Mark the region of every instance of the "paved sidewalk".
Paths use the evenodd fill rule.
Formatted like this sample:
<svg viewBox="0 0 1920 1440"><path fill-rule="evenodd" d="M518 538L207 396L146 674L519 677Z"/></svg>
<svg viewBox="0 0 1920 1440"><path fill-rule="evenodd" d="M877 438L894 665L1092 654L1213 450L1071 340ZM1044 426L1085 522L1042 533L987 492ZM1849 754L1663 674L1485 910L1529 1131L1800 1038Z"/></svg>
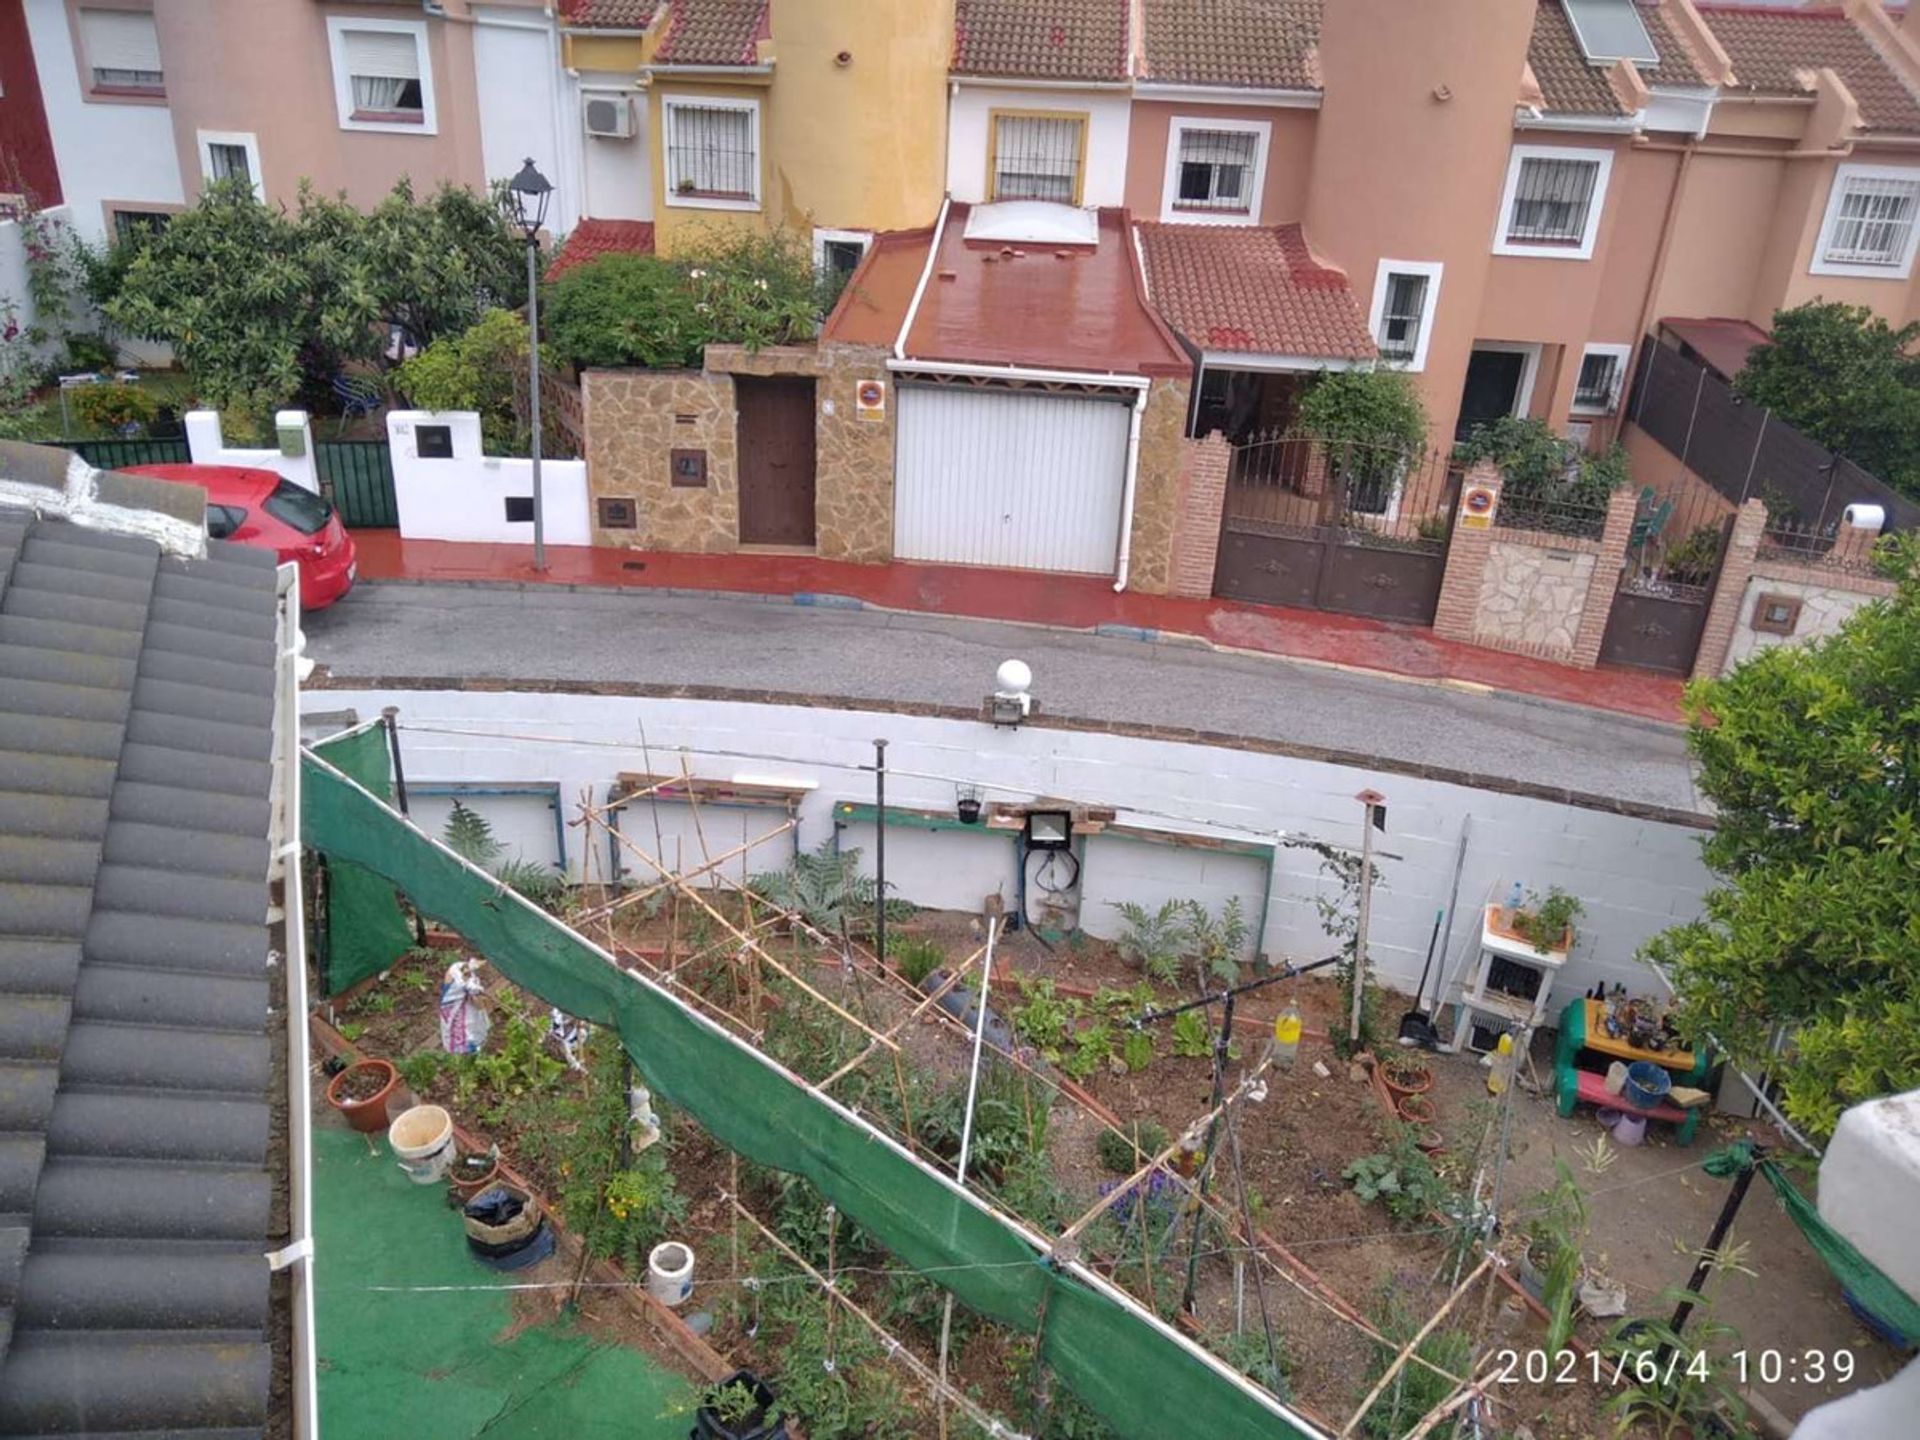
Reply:
<svg viewBox="0 0 1920 1440"><path fill-rule="evenodd" d="M531 546L400 540L396 531L356 531L361 579L437 583L490 582L762 596L786 595L801 603L1040 624L1135 639L1185 637L1227 650L1326 664L1469 689L1484 688L1672 723L1680 720L1680 680L1616 667L1589 671L1439 639L1428 629L1326 612L1115 592L1103 578L911 563L865 565L784 554L694 555L627 551L598 547L548 546L548 572L533 571Z"/></svg>

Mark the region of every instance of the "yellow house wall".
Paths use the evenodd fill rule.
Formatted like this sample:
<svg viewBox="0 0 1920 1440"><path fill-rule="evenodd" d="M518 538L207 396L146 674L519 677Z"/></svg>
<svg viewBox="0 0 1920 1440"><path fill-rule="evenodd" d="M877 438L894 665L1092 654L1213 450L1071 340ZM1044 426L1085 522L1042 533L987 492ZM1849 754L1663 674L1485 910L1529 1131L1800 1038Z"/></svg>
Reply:
<svg viewBox="0 0 1920 1440"><path fill-rule="evenodd" d="M668 76L656 76L648 97L655 236L656 253L670 256L684 251L707 235L766 228L772 194L770 152L779 142L769 103L770 87L740 84L705 84ZM718 209L668 203L665 143L664 102L667 98L753 100L760 106L759 158L761 206L752 210Z"/></svg>
<svg viewBox="0 0 1920 1440"><path fill-rule="evenodd" d="M637 71L645 61L649 37L610 37L570 35L564 38L565 62L569 69L594 72L614 72Z"/></svg>

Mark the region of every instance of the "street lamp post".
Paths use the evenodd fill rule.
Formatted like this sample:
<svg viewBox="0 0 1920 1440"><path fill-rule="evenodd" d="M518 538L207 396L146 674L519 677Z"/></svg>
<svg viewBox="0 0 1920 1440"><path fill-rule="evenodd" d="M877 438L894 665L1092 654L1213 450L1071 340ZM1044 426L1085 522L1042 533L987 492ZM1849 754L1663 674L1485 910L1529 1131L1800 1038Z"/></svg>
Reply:
<svg viewBox="0 0 1920 1440"><path fill-rule="evenodd" d="M525 238L528 288L529 364L529 410L531 441L534 539L534 570L546 571L541 467L543 442L538 344L538 234L544 226L553 186L538 170L530 157L507 186L506 201L510 219Z"/></svg>

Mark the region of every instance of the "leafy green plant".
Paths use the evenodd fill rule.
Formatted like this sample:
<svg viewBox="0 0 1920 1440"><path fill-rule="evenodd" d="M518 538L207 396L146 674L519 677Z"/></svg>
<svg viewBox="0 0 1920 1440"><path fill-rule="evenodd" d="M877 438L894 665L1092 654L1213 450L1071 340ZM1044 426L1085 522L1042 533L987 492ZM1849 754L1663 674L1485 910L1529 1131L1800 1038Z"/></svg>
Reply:
<svg viewBox="0 0 1920 1440"><path fill-rule="evenodd" d="M1208 1348L1226 1363L1255 1381L1281 1400L1287 1400L1291 1394L1287 1354L1276 1336L1274 1363L1270 1363L1265 1334L1263 1328L1251 1328L1235 1333L1208 1339Z"/></svg>
<svg viewBox="0 0 1920 1440"><path fill-rule="evenodd" d="M1601 455L1593 455L1558 434L1546 420L1534 417L1504 416L1476 427L1457 448L1457 457L1469 463L1488 459L1502 471L1502 505L1522 510L1555 502L1598 511L1604 509L1612 492L1627 483L1629 473L1624 451L1617 445Z"/></svg>
<svg viewBox="0 0 1920 1440"><path fill-rule="evenodd" d="M1418 388L1410 376L1397 370L1323 372L1317 376L1300 400L1293 427L1296 432L1343 446L1379 447L1402 451L1417 450L1425 441L1429 421Z"/></svg>
<svg viewBox="0 0 1920 1440"><path fill-rule="evenodd" d="M1171 1042L1174 1055L1183 1058L1205 1059L1213 1053L1214 1037L1205 1018L1199 1011L1188 1010L1175 1017L1171 1027Z"/></svg>
<svg viewBox="0 0 1920 1440"><path fill-rule="evenodd" d="M945 965L947 958L946 952L938 943L926 937L910 936L888 937L887 954L903 978L916 987L920 986L929 974Z"/></svg>
<svg viewBox="0 0 1920 1440"><path fill-rule="evenodd" d="M1565 1162L1556 1159L1554 1184L1533 1197L1523 1211L1530 1238L1528 1258L1542 1273L1542 1302L1549 1314L1545 1349L1556 1356L1565 1346L1572 1332L1574 1303L1582 1272L1581 1237L1587 1221L1586 1199Z"/></svg>
<svg viewBox="0 0 1920 1440"><path fill-rule="evenodd" d="M728 1383L711 1385L702 1394L700 1406L730 1428L737 1427L754 1416L762 1407L753 1389L741 1380Z"/></svg>
<svg viewBox="0 0 1920 1440"><path fill-rule="evenodd" d="M149 392L134 384L112 384L81 387L72 392L69 403L76 419L87 429L118 434L128 433L151 424L159 415L159 402Z"/></svg>
<svg viewBox="0 0 1920 1440"><path fill-rule="evenodd" d="M432 411L474 411L480 415L483 449L490 456L524 454L529 435L516 410L516 386L524 386L529 360L529 340L525 320L513 311L490 309L464 332L442 336L396 369L393 378L394 386L415 408Z"/></svg>
<svg viewBox="0 0 1920 1440"><path fill-rule="evenodd" d="M1624 1435L1638 1427L1650 1427L1662 1440L1743 1430L1747 1406L1735 1379L1736 1371L1723 1357L1740 1342L1738 1329L1714 1317L1705 1301L1677 1289L1662 1294L1658 1304L1669 1310L1685 1298L1696 1305L1687 1330L1676 1334L1665 1320L1623 1320L1600 1347L1609 1372L1616 1370L1627 1384L1607 1403L1616 1420L1616 1434Z"/></svg>
<svg viewBox="0 0 1920 1440"><path fill-rule="evenodd" d="M1365 1433L1375 1440L1400 1440L1456 1389L1453 1382L1421 1365L1405 1364L1368 1411L1364 1421ZM1412 1314L1397 1301L1389 1299L1376 1316L1376 1323L1386 1343L1374 1347L1366 1375L1367 1389L1376 1383L1401 1348L1416 1335L1425 1317ZM1453 1375L1468 1376L1474 1353L1473 1337L1466 1331L1442 1327L1430 1333L1413 1352L1429 1363Z"/></svg>
<svg viewBox="0 0 1920 1440"><path fill-rule="evenodd" d="M505 848L494 838L489 822L482 816L455 799L443 828L442 841L458 855L476 865L489 868L503 853Z"/></svg>
<svg viewBox="0 0 1920 1440"><path fill-rule="evenodd" d="M468 862L492 871L500 881L535 904L554 912L562 908L569 893L563 876L556 867L518 858L502 861L506 848L496 840L486 818L455 799L443 829L443 842Z"/></svg>
<svg viewBox="0 0 1920 1440"><path fill-rule="evenodd" d="M1102 1165L1114 1174L1130 1175L1149 1159L1165 1148L1169 1138L1166 1128L1153 1120L1134 1122L1127 1133L1103 1128L1097 1142L1097 1152Z"/></svg>
<svg viewBox="0 0 1920 1440"><path fill-rule="evenodd" d="M811 852L799 852L787 869L754 875L748 885L755 894L781 909L799 914L810 927L829 936L872 934L877 880L859 872L860 848L836 850L830 837ZM888 919L911 917L915 908L905 901L887 900Z"/></svg>
<svg viewBox="0 0 1920 1440"><path fill-rule="evenodd" d="M1120 1055L1129 1072L1137 1073L1148 1068L1155 1058L1154 1040L1145 1029L1127 1030L1121 1043Z"/></svg>
<svg viewBox="0 0 1920 1440"><path fill-rule="evenodd" d="M1536 949L1544 951L1558 948L1575 920L1585 912L1579 900L1556 886L1551 888L1543 900L1537 893L1528 892L1525 902L1509 916L1510 927L1517 936Z"/></svg>
<svg viewBox="0 0 1920 1440"><path fill-rule="evenodd" d="M1153 912L1132 901L1112 902L1126 926L1116 944L1122 958L1154 980L1170 984L1178 981L1187 955L1190 938L1190 916L1184 901L1168 900Z"/></svg>
<svg viewBox="0 0 1920 1440"><path fill-rule="evenodd" d="M1229 985L1238 980L1248 937L1248 926L1238 895L1228 898L1219 918L1215 920L1201 901L1187 900L1189 944L1198 961L1213 978Z"/></svg>
<svg viewBox="0 0 1920 1440"><path fill-rule="evenodd" d="M1456 1196L1416 1143L1410 1127L1400 1126L1387 1151L1361 1156L1341 1172L1362 1202L1381 1201L1396 1225L1413 1225L1426 1219L1435 1211L1446 1212L1456 1207Z"/></svg>
<svg viewBox="0 0 1920 1440"><path fill-rule="evenodd" d="M1074 998L1058 996L1052 979L1031 980L1020 975L1016 979L1022 1002L1010 1012L1017 1033L1051 1063L1058 1063L1068 1046L1074 1022L1084 1011L1083 1003Z"/></svg>
<svg viewBox="0 0 1920 1440"><path fill-rule="evenodd" d="M999 1181L1022 1159L1044 1153L1049 1121L1049 1108L1043 1095L1035 1094L1023 1075L1000 1063L983 1066L974 1106L968 1173ZM918 1138L929 1151L950 1162L957 1162L965 1119L967 1086L964 1078L935 1094L930 1101L916 1107L914 1118Z"/></svg>
<svg viewBox="0 0 1920 1440"><path fill-rule="evenodd" d="M395 1067L407 1086L422 1096L428 1092L437 1078L452 1065L454 1058L441 1049L423 1048L401 1059Z"/></svg>
<svg viewBox="0 0 1920 1440"><path fill-rule="evenodd" d="M1722 531L1718 525L1704 525L1695 528L1684 540L1668 548L1664 557L1664 568L1670 578L1681 583L1705 584L1711 576L1719 557Z"/></svg>
<svg viewBox="0 0 1920 1440"><path fill-rule="evenodd" d="M1059 1059L1060 1068L1074 1080L1085 1080L1114 1055L1114 1036L1111 1024L1103 1019L1082 1024L1073 1037L1073 1048Z"/></svg>

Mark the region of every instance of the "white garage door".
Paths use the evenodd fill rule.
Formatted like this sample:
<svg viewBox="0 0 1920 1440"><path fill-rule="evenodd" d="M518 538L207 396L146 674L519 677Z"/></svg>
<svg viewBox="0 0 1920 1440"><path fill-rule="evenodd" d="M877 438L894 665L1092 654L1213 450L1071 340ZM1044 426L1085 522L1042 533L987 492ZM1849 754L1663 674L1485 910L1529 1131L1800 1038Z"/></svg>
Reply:
<svg viewBox="0 0 1920 1440"><path fill-rule="evenodd" d="M902 386L898 393L895 553L898 558L1004 567L1103 573L1112 571L1117 557L1131 402L1030 392L951 386Z"/></svg>

